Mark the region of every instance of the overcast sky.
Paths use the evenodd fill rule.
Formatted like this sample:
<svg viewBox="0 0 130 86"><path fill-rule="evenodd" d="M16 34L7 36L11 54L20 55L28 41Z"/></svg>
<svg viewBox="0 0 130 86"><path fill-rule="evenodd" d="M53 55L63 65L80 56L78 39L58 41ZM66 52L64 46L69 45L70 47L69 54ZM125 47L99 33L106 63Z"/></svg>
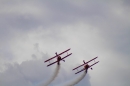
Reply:
<svg viewBox="0 0 130 86"><path fill-rule="evenodd" d="M76 86L129 86L130 84L129 80L130 80L130 33L130 0L77 0L73 1L69 0L34 0L0 0L0 86L37 86L42 83L45 83L53 73L56 65L52 65L50 68L45 66L50 63L44 63L45 60L55 55L55 51L59 53L69 48L72 49L68 52L73 54L64 60L67 62L61 62L61 67L58 75L54 81L49 86L62 86L79 77L82 73L77 75L73 74L77 71L72 71L73 68L83 63L83 60L87 61L97 56L100 57L96 60L100 62L92 68L94 70L89 70L88 73L83 80L79 82ZM89 63L92 64L93 62Z"/></svg>

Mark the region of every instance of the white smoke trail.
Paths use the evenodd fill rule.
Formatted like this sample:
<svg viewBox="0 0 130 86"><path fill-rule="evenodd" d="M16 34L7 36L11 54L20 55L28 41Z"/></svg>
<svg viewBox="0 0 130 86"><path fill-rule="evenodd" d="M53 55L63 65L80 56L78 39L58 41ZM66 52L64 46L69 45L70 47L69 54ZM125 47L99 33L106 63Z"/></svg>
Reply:
<svg viewBox="0 0 130 86"><path fill-rule="evenodd" d="M70 83L67 85L65 86L73 86L80 82L85 76L86 74L86 70L82 75L75 80L74 80Z"/></svg>
<svg viewBox="0 0 130 86"><path fill-rule="evenodd" d="M52 76L43 86L48 86L54 79L55 81L55 79L57 76L59 72L60 66L61 65L57 65L53 75Z"/></svg>

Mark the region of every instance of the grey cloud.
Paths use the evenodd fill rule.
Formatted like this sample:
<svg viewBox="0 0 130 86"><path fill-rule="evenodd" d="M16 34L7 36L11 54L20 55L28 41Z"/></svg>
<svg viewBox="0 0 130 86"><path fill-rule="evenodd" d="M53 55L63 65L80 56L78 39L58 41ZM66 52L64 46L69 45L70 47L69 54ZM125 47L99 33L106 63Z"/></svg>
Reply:
<svg viewBox="0 0 130 86"><path fill-rule="evenodd" d="M13 65L9 64L7 66L7 70L5 72L1 73L0 74L1 78L0 79L1 86L10 86L8 85L13 86L19 86L17 85L22 86L34 86L40 82L40 81L45 80L45 77L47 77L46 74L47 69L45 69L45 67L43 63L43 60L34 60L30 61L26 61L21 64L22 65L17 64L17 63ZM48 73L47 75L49 76Z"/></svg>
<svg viewBox="0 0 130 86"><path fill-rule="evenodd" d="M130 4L128 0L120 0L102 1L104 0L97 1L93 1L89 0L89 1L82 0L82 2L66 1L23 1L21 0L17 1L1 0L0 11L1 20L0 21L0 46L1 56L0 58L3 64L5 58L9 60L15 59L15 56L12 51L12 46L16 44L17 41L24 39L29 40L29 45L37 43L39 43L38 45L36 44L35 49L42 47L46 51L51 52L52 48L59 49L65 47L72 46L75 51L76 49L78 54L74 55L79 61L79 57L86 56L88 54L91 56L90 54L95 55L94 53L98 52L102 59L101 60L102 62L100 66L104 68L108 67L107 73L101 69L104 75L106 80L100 83L101 84L107 83L116 86L112 83L119 83L125 84L123 83L130 84L126 81L129 77L127 72L121 74L123 78L122 80L118 71L122 70L129 71L129 61L130 41L129 37L130 37L129 31L130 16L129 18L130 13L129 8ZM28 71L24 71L25 76L31 77L30 85L38 82L42 79L40 78L32 80L32 78L37 77L37 76L32 77L30 76ZM111 83L107 82L109 73L113 73L113 77L112 78L117 80ZM121 65L125 65L126 69L119 68L114 65L118 64L118 63L114 64L116 60L119 62L119 66ZM28 84L28 82L24 81L24 77L20 72L16 75L18 75L23 82L23 83ZM31 55L36 61L38 56L35 53ZM112 68L105 65L108 64L108 60L111 61ZM90 26L90 28L86 27L82 27L82 25ZM13 71L9 69L5 73L5 75L0 76L5 76L8 71ZM120 70L113 70L114 67ZM117 72L118 77L114 76ZM23 67L23 70L25 70L26 67ZM45 45L44 48L41 44ZM111 55L114 53L116 55ZM105 59L107 60L105 64ZM80 27L76 27L79 25ZM35 37L31 36L34 35ZM23 47L24 45L23 40ZM28 63L32 64L29 62ZM75 64L70 64L73 65Z"/></svg>
<svg viewBox="0 0 130 86"><path fill-rule="evenodd" d="M22 86L36 86L40 83L43 82L45 83L48 77L49 79L51 73L52 75L53 71L53 70L49 68L46 68L44 63L42 62L44 62L43 59L38 59L40 60L35 60L25 61L21 64L20 65L16 63L12 65L13 64L6 64L7 70L4 70L6 71L0 73L0 85L3 86L19 86L17 85ZM67 78L69 77L67 77L62 74L62 76L60 73L60 76L64 77L64 81L68 81ZM59 82L59 78L58 80L57 78L58 81L55 81L55 83L51 84L51 86L58 85L57 82ZM85 78L82 82L83 83L85 83L86 82ZM73 76L71 75L70 74L69 80L71 80L70 78ZM65 72L61 71L65 74L67 73ZM87 81L89 82L85 84L87 84L91 82ZM64 83L63 81L62 83ZM89 84L88 86L90 86Z"/></svg>

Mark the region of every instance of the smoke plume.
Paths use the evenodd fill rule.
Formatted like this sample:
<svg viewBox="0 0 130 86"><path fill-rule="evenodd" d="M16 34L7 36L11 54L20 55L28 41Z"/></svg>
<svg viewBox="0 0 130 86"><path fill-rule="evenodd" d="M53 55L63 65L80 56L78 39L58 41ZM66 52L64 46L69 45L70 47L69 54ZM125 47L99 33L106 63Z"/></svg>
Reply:
<svg viewBox="0 0 130 86"><path fill-rule="evenodd" d="M86 73L86 70L82 75L68 84L65 86L73 86L77 84L85 77Z"/></svg>
<svg viewBox="0 0 130 86"><path fill-rule="evenodd" d="M55 69L54 74L52 76L43 86L48 86L54 79L55 81L55 79L57 76L59 72L60 66L61 65L57 65Z"/></svg>

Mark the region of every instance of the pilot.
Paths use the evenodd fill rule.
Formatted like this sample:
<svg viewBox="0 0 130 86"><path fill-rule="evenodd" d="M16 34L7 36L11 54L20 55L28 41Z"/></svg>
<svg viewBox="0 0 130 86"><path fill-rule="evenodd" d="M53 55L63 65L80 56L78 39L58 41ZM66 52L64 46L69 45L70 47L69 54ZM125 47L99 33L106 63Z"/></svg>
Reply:
<svg viewBox="0 0 130 86"><path fill-rule="evenodd" d="M62 59L60 55L57 54L57 52L55 53L57 56L58 65L60 65L60 61L63 60L64 62L66 61Z"/></svg>
<svg viewBox="0 0 130 86"><path fill-rule="evenodd" d="M87 71L90 66L87 64L83 67L86 69L86 74L87 72ZM92 68L91 69L92 71Z"/></svg>
<svg viewBox="0 0 130 86"><path fill-rule="evenodd" d="M57 59L58 63L59 66L61 58L59 55L58 55Z"/></svg>

